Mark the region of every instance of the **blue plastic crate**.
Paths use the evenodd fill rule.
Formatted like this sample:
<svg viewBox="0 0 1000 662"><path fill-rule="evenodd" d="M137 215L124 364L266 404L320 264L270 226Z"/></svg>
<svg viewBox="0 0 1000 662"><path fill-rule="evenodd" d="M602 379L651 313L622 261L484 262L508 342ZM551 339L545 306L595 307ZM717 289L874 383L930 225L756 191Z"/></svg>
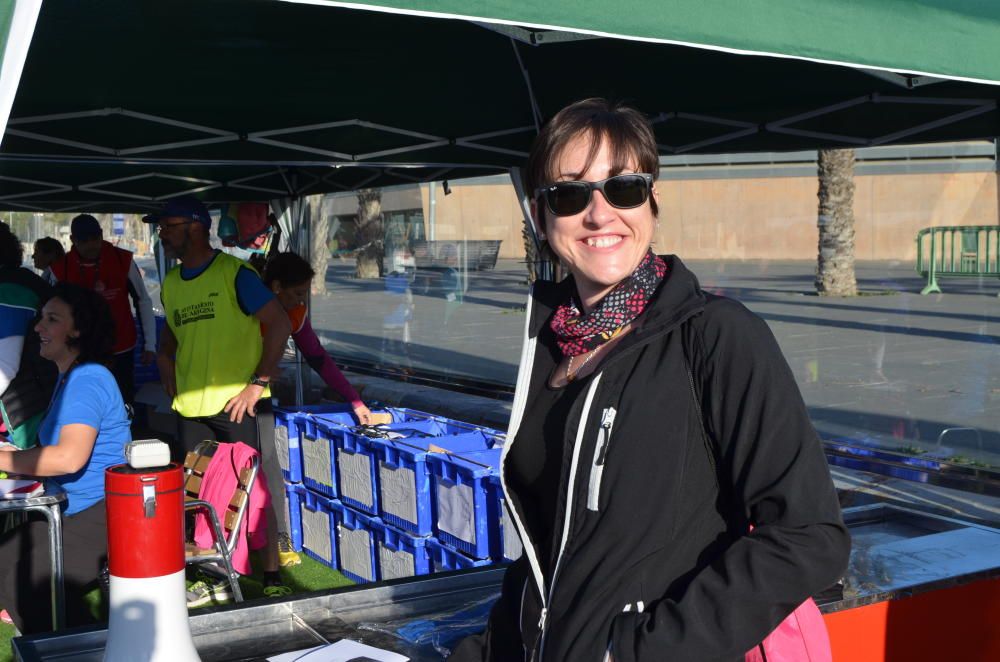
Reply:
<svg viewBox="0 0 1000 662"><path fill-rule="evenodd" d="M507 507L499 475L491 475L488 481L489 496L488 509L489 532L491 547L491 557L498 562L517 560L523 553L523 545Z"/></svg>
<svg viewBox="0 0 1000 662"><path fill-rule="evenodd" d="M368 432L381 435L394 434L407 438L439 435L443 429L441 425L433 421L420 419L396 422L378 426L367 430L359 428L347 430L336 444L336 454L338 489L339 498L346 505L373 516L378 516L380 491L377 452L383 445L386 439L366 434Z"/></svg>
<svg viewBox="0 0 1000 662"><path fill-rule="evenodd" d="M323 412L301 416L298 421L302 459L302 479L307 488L323 494L331 498L338 498L335 452L336 445L346 430L356 424L349 405L338 405L336 412L326 405Z"/></svg>
<svg viewBox="0 0 1000 662"><path fill-rule="evenodd" d="M332 414L351 410L348 405L326 404L293 407L274 407L275 431L275 442L283 477L287 482L303 482L304 475L302 437L304 422L319 414Z"/></svg>
<svg viewBox="0 0 1000 662"><path fill-rule="evenodd" d="M338 568L342 574L357 583L369 583L379 580L378 567L376 529L382 524L379 519L346 507L341 507L338 512L337 537Z"/></svg>
<svg viewBox="0 0 1000 662"><path fill-rule="evenodd" d="M296 419L299 415L296 411L284 408L274 408L273 412L274 420L274 443L283 479L287 482L299 484L302 480L301 453L299 432Z"/></svg>
<svg viewBox="0 0 1000 662"><path fill-rule="evenodd" d="M501 449L495 449L457 455L430 454L427 459L434 479L435 500L435 533L440 540L475 558L488 558L490 553L489 496L489 477L498 472Z"/></svg>
<svg viewBox="0 0 1000 662"><path fill-rule="evenodd" d="M377 546L378 571L380 580L386 580L430 574L430 559L427 549L427 537L414 536L394 528L385 523L372 520L371 525L375 533L375 539Z"/></svg>
<svg viewBox="0 0 1000 662"><path fill-rule="evenodd" d="M434 573L488 566L494 562L490 559L476 559L468 556L434 538L429 538L426 546L431 562L431 572Z"/></svg>
<svg viewBox="0 0 1000 662"><path fill-rule="evenodd" d="M494 440L480 430L463 434L424 438L412 438L383 440L382 444L376 448L379 476L379 516L387 523L398 528L420 536L430 535L433 531L433 519L431 477L426 460L432 446L456 453L486 450Z"/></svg>
<svg viewBox="0 0 1000 662"><path fill-rule="evenodd" d="M336 501L306 489L301 489L299 501L300 505L302 536L302 548L307 555L330 568L337 569L338 563L338 549L335 537L338 521L337 517L341 508Z"/></svg>
<svg viewBox="0 0 1000 662"><path fill-rule="evenodd" d="M299 484L285 482L284 486L290 531L289 531L292 547L294 551L302 551L302 530L301 507L302 494L306 490Z"/></svg>

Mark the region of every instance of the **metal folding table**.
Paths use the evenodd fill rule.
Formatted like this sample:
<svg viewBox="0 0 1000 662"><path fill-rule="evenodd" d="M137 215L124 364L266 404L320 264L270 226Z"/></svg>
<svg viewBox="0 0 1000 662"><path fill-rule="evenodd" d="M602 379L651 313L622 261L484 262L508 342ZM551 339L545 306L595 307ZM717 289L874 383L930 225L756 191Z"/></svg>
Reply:
<svg viewBox="0 0 1000 662"><path fill-rule="evenodd" d="M52 607L52 617L53 631L63 627L65 622L65 603L63 565L62 519L61 506L67 499L66 492L54 481L44 481L45 490L42 494L26 498L0 499L0 513L39 512L45 516L48 525L49 555L52 570L50 584Z"/></svg>

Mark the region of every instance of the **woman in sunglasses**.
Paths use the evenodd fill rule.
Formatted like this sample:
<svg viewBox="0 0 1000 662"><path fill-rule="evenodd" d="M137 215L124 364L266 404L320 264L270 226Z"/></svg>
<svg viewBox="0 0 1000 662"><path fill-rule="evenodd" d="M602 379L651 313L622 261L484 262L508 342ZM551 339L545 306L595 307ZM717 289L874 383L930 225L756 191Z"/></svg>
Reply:
<svg viewBox="0 0 1000 662"><path fill-rule="evenodd" d="M525 546L525 555L509 568L485 633L461 642L452 658L458 660L690 661L743 660L797 605L842 577L850 545L824 455L788 366L766 324L734 300L707 294L677 256L658 256L650 249L658 223L658 151L650 123L637 111L592 98L564 108L539 132L524 172L525 189L534 193L532 212L539 234L571 275L560 283L536 282L529 299L527 331L501 472L507 503Z"/></svg>

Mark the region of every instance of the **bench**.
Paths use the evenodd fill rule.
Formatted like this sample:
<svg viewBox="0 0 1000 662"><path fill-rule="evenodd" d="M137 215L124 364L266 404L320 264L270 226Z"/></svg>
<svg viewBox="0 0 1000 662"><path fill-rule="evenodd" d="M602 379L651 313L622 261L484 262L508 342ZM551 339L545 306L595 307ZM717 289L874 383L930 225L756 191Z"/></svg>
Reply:
<svg viewBox="0 0 1000 662"><path fill-rule="evenodd" d="M466 268L471 271L492 270L497 263L501 240L418 240L412 242L411 248L416 268Z"/></svg>

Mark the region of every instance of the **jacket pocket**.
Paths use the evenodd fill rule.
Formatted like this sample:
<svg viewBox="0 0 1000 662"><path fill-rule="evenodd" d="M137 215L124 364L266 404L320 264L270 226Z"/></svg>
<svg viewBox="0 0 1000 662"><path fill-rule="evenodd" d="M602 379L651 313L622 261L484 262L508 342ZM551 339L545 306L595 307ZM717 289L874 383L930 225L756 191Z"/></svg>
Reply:
<svg viewBox="0 0 1000 662"><path fill-rule="evenodd" d="M588 488L587 509L595 512L599 510L599 501L604 468L611 439L611 435L616 414L616 408L608 407L603 410L601 423L598 433L597 441L595 445Z"/></svg>
<svg viewBox="0 0 1000 662"><path fill-rule="evenodd" d="M625 604L622 610L622 613L626 613L633 612L642 613L645 608L644 602L640 600L634 603L629 603ZM605 651L604 662L613 662L613 646L614 642L613 637L609 635L608 643Z"/></svg>

